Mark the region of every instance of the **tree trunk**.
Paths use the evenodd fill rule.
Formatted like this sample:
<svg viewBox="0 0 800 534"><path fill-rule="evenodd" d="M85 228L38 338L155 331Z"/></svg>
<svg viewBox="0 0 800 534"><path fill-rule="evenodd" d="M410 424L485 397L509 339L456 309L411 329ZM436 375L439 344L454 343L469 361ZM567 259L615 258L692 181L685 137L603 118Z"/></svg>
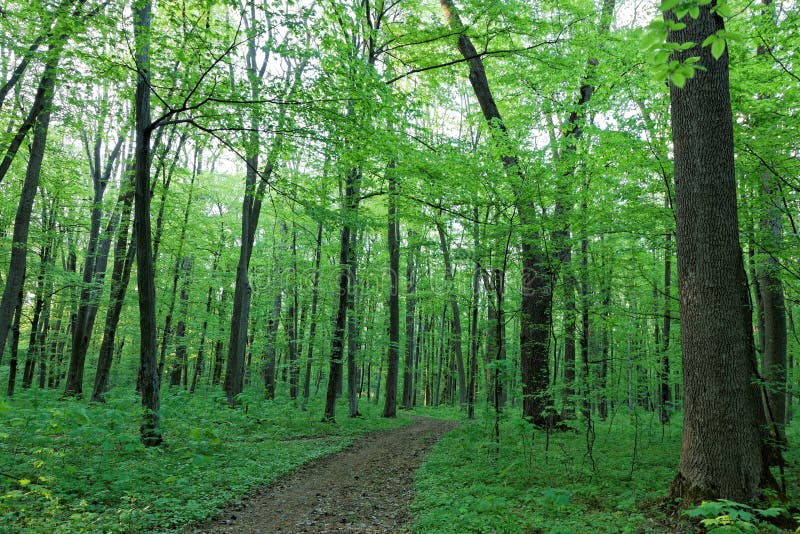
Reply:
<svg viewBox="0 0 800 534"><path fill-rule="evenodd" d="M308 346L305 373L303 387L303 399L301 407L305 412L310 394L310 386L313 358L313 354L317 322L317 314L321 257L322 232L323 227L320 222L317 227L314 266L314 275L312 289L311 316L310 321Z"/></svg>
<svg viewBox="0 0 800 534"><path fill-rule="evenodd" d="M179 315L179 320L176 329L176 344L175 357L170 378L170 386L180 386L182 381L185 387L186 384L186 377L188 370L187 348L185 335L186 329L186 320L188 313L188 301L189 297L188 292L190 281L190 277L192 266L192 257L187 257L183 259L181 267L183 281L180 292Z"/></svg>
<svg viewBox="0 0 800 534"><path fill-rule="evenodd" d="M670 90L675 169L675 208L684 386L684 418L682 448L678 472L671 488L671 495L687 504L701 500L722 498L745 502L758 498L763 487L773 482L768 467L763 426L765 421L758 385L753 382L757 372L747 285L739 239L727 49L717 61L712 57L709 48L700 45L707 37L724 28L723 18L710 12L715 5L700 6L698 19L685 18L686 29L669 32L669 41L677 43L694 42L694 47L673 53L672 60L683 61L692 56L699 56L701 67L682 89L671 84Z"/></svg>
<svg viewBox="0 0 800 534"><path fill-rule="evenodd" d="M337 383L341 381L345 331L347 314L351 255L350 250L351 218L355 216L358 205L357 188L360 177L360 169L354 168L347 174L342 212L343 218L340 242L339 276L338 293L338 311L335 319L330 360L330 367L323 420L325 422L335 422L335 405L337 394Z"/></svg>
<svg viewBox="0 0 800 534"><path fill-rule="evenodd" d="M522 227L528 229L522 237L522 254L523 260L520 341L523 400L523 416L538 426L552 426L553 422L551 411L552 402L547 388L549 384L549 335L553 277L552 258L547 258L537 245L541 236L529 228L536 228L533 206L526 200L528 196L520 193L517 203ZM506 129L489 86L481 58L468 36L464 25L459 18L452 0L439 0L450 28L459 32L458 47L470 70L469 79L485 119L492 125L492 132L505 141L507 137ZM500 156L504 168L515 175L523 184L525 176L514 153L507 151Z"/></svg>
<svg viewBox="0 0 800 534"><path fill-rule="evenodd" d="M114 232L113 222L106 231L105 237L101 240L101 225L103 213L103 199L107 184L111 177L115 162L120 154L124 136L120 135L118 140L107 159L103 170L101 152L104 121L101 116L93 151L86 147L89 158L93 191L88 244L85 259L79 305L72 341L70 359L64 395L81 397L83 390L83 378L86 356L98 308L98 301L102 292L111 238Z"/></svg>
<svg viewBox="0 0 800 534"><path fill-rule="evenodd" d="M205 364L205 349L209 318L212 311L213 296L216 288L211 284L208 289L205 309L197 357L190 387L190 393L194 393L200 376L203 372ZM221 225L220 237L217 248L214 254L211 271L212 273L216 272L224 243L224 225Z"/></svg>
<svg viewBox="0 0 800 534"><path fill-rule="evenodd" d="M347 315L348 342L347 357L348 406L350 417L357 417L361 415L358 410L357 395L357 360L360 342L360 319L356 313L356 303L359 297L357 268L359 263L356 254L358 237L356 232L352 230L350 248L350 276Z"/></svg>
<svg viewBox="0 0 800 534"><path fill-rule="evenodd" d="M668 423L670 419L671 401L669 348L670 346L671 324L671 261L673 252L671 243L672 233L668 231L665 235L663 315L662 337L660 350L661 354L659 369L659 419L662 424ZM665 198L666 205L669 199Z"/></svg>
<svg viewBox="0 0 800 534"><path fill-rule="evenodd" d="M386 381L383 417L396 417L397 403L397 390L399 370L400 346L399 271L399 222L397 214L397 181L395 165L390 165L387 170L389 183L388 190L388 234L390 291L389 292L389 342L387 354L388 363Z"/></svg>
<svg viewBox="0 0 800 534"><path fill-rule="evenodd" d="M459 406L464 407L467 401L466 390L466 381L461 342L461 336L462 332L459 307L454 285L454 278L453 269L447 237L443 226L441 222L435 221L439 236L440 246L442 251L445 269L445 279L448 289L448 296L451 309L451 324L450 341L452 353L454 357L457 368Z"/></svg>
<svg viewBox="0 0 800 534"><path fill-rule="evenodd" d="M416 268L416 253L415 249L416 243L411 242L417 237L410 229L408 235L409 246L406 256L406 312L405 322L406 340L404 366L403 391L402 403L403 409L410 410L413 406L413 392L416 385L414 378L416 371L415 362L416 358L415 354L418 345L415 341L416 286L417 281Z"/></svg>
<svg viewBox="0 0 800 534"><path fill-rule="evenodd" d="M12 397L15 390L16 378L18 366L18 348L20 333L20 327L24 292L22 287L18 292L15 304L15 311L11 328L11 333L12 337L9 366L9 370L7 388L7 396Z"/></svg>
<svg viewBox="0 0 800 534"><path fill-rule="evenodd" d="M119 226L116 239L112 272L109 303L104 324L104 331L99 352L98 361L91 402L105 402L105 395L109 389L109 378L113 360L116 335L136 253L136 245L129 236L130 217L132 209L134 188L134 176L133 169L129 169L126 174L130 177L128 182L122 186L120 193L120 200L122 204Z"/></svg>
<svg viewBox="0 0 800 534"><path fill-rule="evenodd" d="M475 408L477 363L479 347L479 330L478 326L481 274L482 270L480 264L480 228L478 220L478 208L474 206L473 215L475 220L474 225L473 237L474 243L474 263L472 287L472 299L470 313L470 323L469 334L470 342L469 373L467 389L468 419L475 419Z"/></svg>
<svg viewBox="0 0 800 534"><path fill-rule="evenodd" d="M39 114L33 129L33 135L27 167L15 219L11 250L11 258L0 305L0 355L4 350L7 336L19 293L23 288L28 245L27 245L32 209L38 186L45 151L54 94L54 89L60 55L53 52L51 46L50 55L38 88L37 99L41 93L44 108Z"/></svg>
<svg viewBox="0 0 800 534"><path fill-rule="evenodd" d="M150 115L150 67L149 54L150 40L151 0L135 0L134 5L134 36L136 48L137 79L135 101L136 133L135 155L135 187L134 232L136 237L137 261L137 278L139 294L140 334L140 369L142 406L144 410L143 422L140 428L141 440L146 447L161 445L162 439L159 422L160 395L159 388L159 379L156 356L156 302L150 214L150 146L152 130Z"/></svg>
<svg viewBox="0 0 800 534"><path fill-rule="evenodd" d="M289 388L289 393L290 399L295 400L298 395L298 381L299 377L298 358L299 338L298 328L299 324L298 319L298 312L297 267L297 232L293 223L291 239L290 279L291 287L289 293L289 307L287 311L287 320L286 331L288 339Z"/></svg>

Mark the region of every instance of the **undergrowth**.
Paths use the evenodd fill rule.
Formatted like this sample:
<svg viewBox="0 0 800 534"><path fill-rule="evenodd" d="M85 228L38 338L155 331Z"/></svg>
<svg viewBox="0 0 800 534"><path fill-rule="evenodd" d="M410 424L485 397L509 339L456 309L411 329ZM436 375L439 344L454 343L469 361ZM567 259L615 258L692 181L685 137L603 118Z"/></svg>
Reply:
<svg viewBox="0 0 800 534"><path fill-rule="evenodd" d="M596 425L592 442L583 423L576 422L573 429L548 436L516 417L501 422L499 442L495 441L492 416L461 426L447 435L437 445L417 475L415 510L419 517L414 529L419 532L500 533L665 532L665 524L655 503L664 496L676 470L680 447L680 420L663 428L654 416L640 414L635 418L620 414Z"/></svg>
<svg viewBox="0 0 800 534"><path fill-rule="evenodd" d="M13 400L0 401L0 532L164 532L213 517L224 507L261 486L309 461L346 447L355 436L370 430L402 426L411 422L411 418L383 419L372 404L362 403L360 408L366 417L351 419L346 416L346 406L340 406L338 424L320 423L322 408L313 404L303 413L292 403L242 399L245 405L235 410L228 408L221 393L209 390L190 395L181 391L162 394L162 426L166 447L146 449L139 444L139 398L116 390L104 406L71 400L58 400L56 391L22 390Z"/></svg>

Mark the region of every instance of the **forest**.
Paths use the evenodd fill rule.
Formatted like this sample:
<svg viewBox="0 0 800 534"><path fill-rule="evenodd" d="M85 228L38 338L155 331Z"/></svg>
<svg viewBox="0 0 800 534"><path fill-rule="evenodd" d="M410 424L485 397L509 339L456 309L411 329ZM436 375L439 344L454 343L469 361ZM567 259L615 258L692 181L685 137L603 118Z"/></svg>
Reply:
<svg viewBox="0 0 800 534"><path fill-rule="evenodd" d="M0 532L655 532L800 532L800 425L792 419L799 394L795 310L800 311L800 65L800 7L791 0L2 0L0 21L0 385Z"/></svg>

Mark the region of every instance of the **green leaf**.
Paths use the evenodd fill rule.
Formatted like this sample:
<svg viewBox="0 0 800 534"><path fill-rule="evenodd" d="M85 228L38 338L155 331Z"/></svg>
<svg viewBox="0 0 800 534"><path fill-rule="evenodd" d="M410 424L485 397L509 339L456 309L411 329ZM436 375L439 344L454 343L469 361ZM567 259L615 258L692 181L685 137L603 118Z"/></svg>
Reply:
<svg viewBox="0 0 800 534"><path fill-rule="evenodd" d="M670 75L670 79L675 86L679 88L684 88L686 81L686 77L680 72L676 71Z"/></svg>
<svg viewBox="0 0 800 534"><path fill-rule="evenodd" d="M726 44L725 39L718 39L713 42L711 49L711 54L715 59L719 59L723 54L725 50Z"/></svg>
<svg viewBox="0 0 800 534"><path fill-rule="evenodd" d="M697 19L699 16L699 7L697 6L693 6L689 8L689 14L693 19Z"/></svg>
<svg viewBox="0 0 800 534"><path fill-rule="evenodd" d="M701 46L704 47L708 46L717 40L718 38L716 33L714 33L705 38Z"/></svg>
<svg viewBox="0 0 800 534"><path fill-rule="evenodd" d="M663 12L665 12L671 9L677 5L678 5L679 1L680 0L663 0L659 9Z"/></svg>

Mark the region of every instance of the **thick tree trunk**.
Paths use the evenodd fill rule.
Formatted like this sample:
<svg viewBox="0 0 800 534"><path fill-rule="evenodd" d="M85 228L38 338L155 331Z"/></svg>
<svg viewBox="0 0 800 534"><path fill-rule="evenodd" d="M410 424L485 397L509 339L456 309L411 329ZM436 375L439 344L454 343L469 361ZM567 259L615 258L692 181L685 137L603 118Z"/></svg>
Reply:
<svg viewBox="0 0 800 534"><path fill-rule="evenodd" d="M707 37L724 28L723 18L710 12L715 5L700 6L698 19L684 18L687 28L669 33L669 41L679 43L694 42L694 47L673 54L672 60L682 61L691 56L699 56L701 67L682 89L671 84L670 90L675 169L675 208L684 386L684 418L682 447L678 473L671 487L671 497L681 497L686 505L699 500L722 498L745 502L758 498L763 487L771 482L766 453L764 427L765 419L758 385L753 382L757 372L747 285L739 239L727 51L716 61L708 48L699 46Z"/></svg>

